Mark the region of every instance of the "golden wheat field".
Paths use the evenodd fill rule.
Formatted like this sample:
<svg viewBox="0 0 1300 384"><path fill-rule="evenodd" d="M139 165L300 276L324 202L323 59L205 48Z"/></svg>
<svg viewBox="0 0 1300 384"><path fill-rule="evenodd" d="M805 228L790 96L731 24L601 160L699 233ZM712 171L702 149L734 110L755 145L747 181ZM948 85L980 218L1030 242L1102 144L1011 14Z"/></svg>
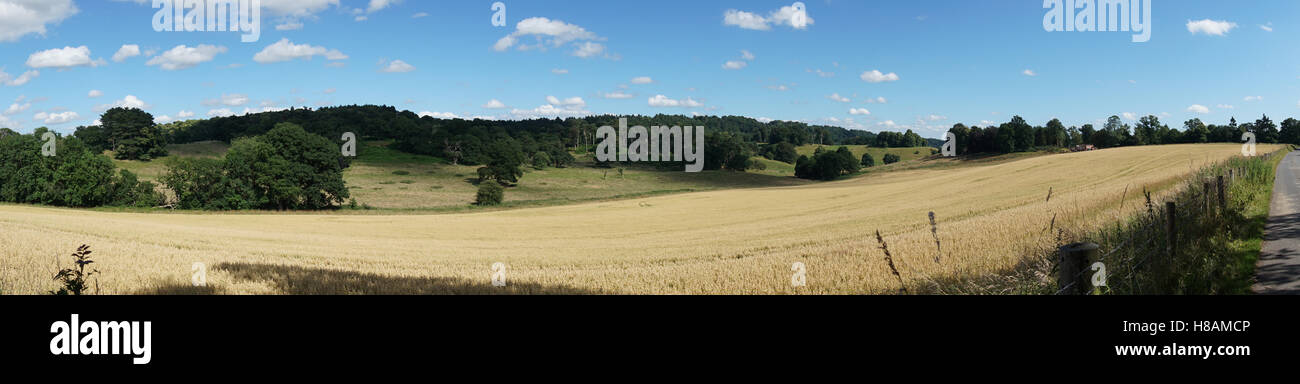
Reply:
<svg viewBox="0 0 1300 384"><path fill-rule="evenodd" d="M998 163L939 166L879 173L843 181L799 186L713 191L607 202L478 213L430 215L233 214L121 213L0 205L0 290L5 294L42 294L55 288L53 274L79 244L90 244L100 274L92 289L104 294L442 294L446 293L619 294L886 294L898 291L899 283L890 272L873 234L881 230L906 284L996 272L1014 266L1029 250L1055 242L1048 225L1080 230L1111 222L1142 205L1142 188L1160 191L1204 164L1240 155L1240 145L1211 144L1124 148L1037 157ZM192 266L199 261L206 267L206 288L191 287ZM806 287L792 287L792 263L806 265ZM506 264L505 287L492 286L492 264ZM927 215L935 211L942 254L938 253Z"/></svg>

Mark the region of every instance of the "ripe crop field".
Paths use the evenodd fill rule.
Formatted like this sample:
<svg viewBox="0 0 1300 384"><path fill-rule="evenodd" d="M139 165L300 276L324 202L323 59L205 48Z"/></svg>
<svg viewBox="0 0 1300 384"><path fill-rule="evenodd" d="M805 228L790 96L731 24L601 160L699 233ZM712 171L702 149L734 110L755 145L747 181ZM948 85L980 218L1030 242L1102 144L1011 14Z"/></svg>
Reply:
<svg viewBox="0 0 1300 384"><path fill-rule="evenodd" d="M1080 231L1109 223L1141 207L1143 188L1160 192L1203 165L1241 154L1239 144L1210 144L1123 148L944 167L907 169L828 183L710 191L624 200L501 211L426 215L124 213L0 205L0 292L39 295L55 288L52 275L78 245L89 244L101 274L96 288L104 294L205 293L238 294L390 294L489 293L806 294L895 293L899 286L873 236L876 229L882 233L906 284L997 272L1013 267L1029 249L1052 245L1049 224ZM191 267L196 261L206 264L207 288L191 288ZM807 265L806 287L791 287L792 266L797 261ZM507 266L505 288L491 285L491 266L499 261ZM942 254L937 253L927 214L935 211ZM1276 149L1261 145L1261 154Z"/></svg>

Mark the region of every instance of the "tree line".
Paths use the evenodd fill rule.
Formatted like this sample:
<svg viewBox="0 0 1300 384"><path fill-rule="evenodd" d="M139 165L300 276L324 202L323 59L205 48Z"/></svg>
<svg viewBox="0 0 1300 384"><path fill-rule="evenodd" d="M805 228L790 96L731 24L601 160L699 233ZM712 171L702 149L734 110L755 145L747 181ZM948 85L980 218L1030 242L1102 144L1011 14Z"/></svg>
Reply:
<svg viewBox="0 0 1300 384"><path fill-rule="evenodd" d="M1289 117L1278 126L1266 115L1254 121L1240 124L1232 117L1227 125L1206 124L1200 119L1190 119L1184 122L1181 130L1164 125L1157 116L1149 115L1138 119L1135 125L1125 124L1119 116L1111 116L1100 129L1090 124L1067 127L1058 119L1053 119L1044 126L1032 126L1019 116L1014 116L1009 122L996 126L979 127L956 124L948 132L956 136L956 148L959 154L1027 152L1043 148L1071 148L1081 145L1092 145L1099 149L1132 146L1195 143L1242 143L1244 133L1254 134L1258 143L1281 143L1300 144L1300 121Z"/></svg>

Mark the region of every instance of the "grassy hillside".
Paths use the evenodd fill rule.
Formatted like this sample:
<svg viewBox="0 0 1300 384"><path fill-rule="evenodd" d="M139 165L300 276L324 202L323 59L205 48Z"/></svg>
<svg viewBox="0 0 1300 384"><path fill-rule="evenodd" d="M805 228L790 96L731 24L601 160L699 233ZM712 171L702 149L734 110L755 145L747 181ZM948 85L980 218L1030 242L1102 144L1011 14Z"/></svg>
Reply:
<svg viewBox="0 0 1300 384"><path fill-rule="evenodd" d="M508 189L506 195L507 206L550 205L583 201L724 189L801 185L809 182L773 174L762 173L706 172L695 174L639 168L627 168L620 177L618 169L595 168L581 163L573 167L538 170L526 166L519 185ZM477 166L452 165L444 159L401 152L387 148L388 142L368 142L359 147L358 157L344 175L351 194L360 204L382 209L416 210L439 209L465 209L473 202L476 191ZM229 146L219 141L168 146L170 157L222 157ZM142 179L155 181L165 173L168 158L151 162L115 161L118 167L137 173Z"/></svg>
<svg viewBox="0 0 1300 384"><path fill-rule="evenodd" d="M83 243L92 245L104 294L195 292L189 286L192 263L205 262L209 287L200 293L262 294L601 293L720 294L731 293L895 293L901 284L889 270L873 234L881 231L905 284L915 287L960 276L1006 271L1024 260L1024 251L1050 245L1057 240L1047 229L1053 227L1082 234L1143 210L1139 191L1146 187L1159 197L1197 168L1241 154L1239 144L1213 144L1123 148L949 167L908 169L833 182L769 188L733 189L515 210L432 215L262 214L171 214L104 212L0 204L0 291L34 295L53 289L51 256L67 254ZM491 287L490 266L498 261L508 266L508 287ZM802 262L807 266L807 287L791 287L791 263ZM942 253L937 252L927 213L935 212ZM404 177L369 174L375 180ZM564 177L534 177L538 180L560 180ZM1272 146L1260 145L1260 152L1273 151Z"/></svg>
<svg viewBox="0 0 1300 384"><path fill-rule="evenodd" d="M864 153L871 153L876 160L878 165L883 163L883 158L885 154L894 154L900 156L903 161L909 161L923 158L932 155L936 150L930 147L902 148L880 148L857 145L846 145L855 157L860 159ZM799 155L804 155L812 157L818 147L823 147L830 151L837 150L840 146L834 146L805 145L796 148Z"/></svg>

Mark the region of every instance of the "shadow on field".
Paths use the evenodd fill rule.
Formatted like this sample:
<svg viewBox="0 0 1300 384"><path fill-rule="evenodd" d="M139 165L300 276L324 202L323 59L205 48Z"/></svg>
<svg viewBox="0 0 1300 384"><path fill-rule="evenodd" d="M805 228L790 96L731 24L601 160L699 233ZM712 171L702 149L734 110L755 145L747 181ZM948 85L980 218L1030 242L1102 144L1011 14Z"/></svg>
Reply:
<svg viewBox="0 0 1300 384"><path fill-rule="evenodd" d="M235 279L270 283L284 294L297 295L481 295L504 294L569 295L590 295L598 292L563 286L545 286L540 284L511 282L505 287L493 287L486 272L482 281L472 281L467 279L443 277L398 277L375 274L281 265L242 263L224 263L214 266L215 269L228 273Z"/></svg>
<svg viewBox="0 0 1300 384"><path fill-rule="evenodd" d="M161 295L184 296L219 295L224 294L223 290L217 287L210 286L202 287L195 287L190 284L173 284L165 283L157 286L132 293L135 295Z"/></svg>

